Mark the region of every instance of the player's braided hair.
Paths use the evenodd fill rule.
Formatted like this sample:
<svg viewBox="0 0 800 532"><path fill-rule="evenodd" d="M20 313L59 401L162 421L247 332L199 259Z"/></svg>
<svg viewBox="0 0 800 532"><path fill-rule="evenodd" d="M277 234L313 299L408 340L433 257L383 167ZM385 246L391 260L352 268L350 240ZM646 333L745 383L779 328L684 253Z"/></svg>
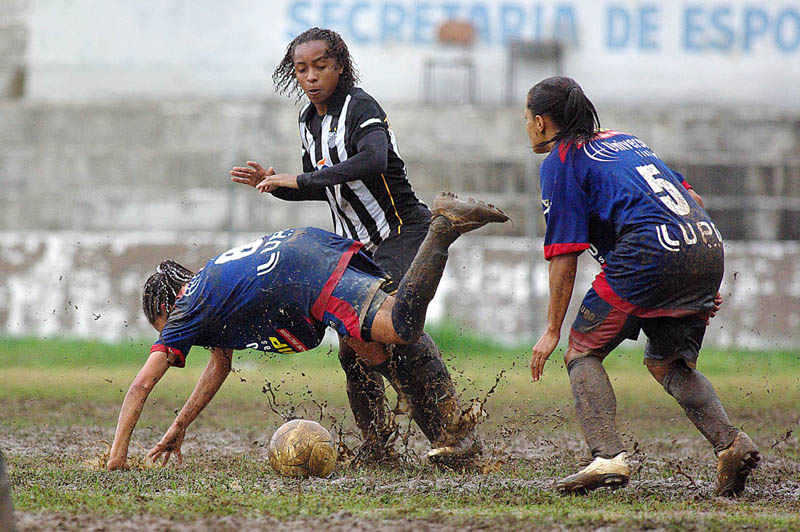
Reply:
<svg viewBox="0 0 800 532"><path fill-rule="evenodd" d="M331 30L314 27L305 31L293 39L287 47L285 55L274 71L272 77L275 88L279 94L296 95L298 99L302 96L303 90L296 78L294 63L294 54L298 45L312 41L325 41L327 48L325 57L333 58L343 69L336 89L348 91L359 82L359 77L346 43L338 33Z"/></svg>
<svg viewBox="0 0 800 532"><path fill-rule="evenodd" d="M144 286L142 301L144 313L151 325L154 324L162 304L169 310L174 304L178 293L181 289L194 275L192 271L172 260L165 260L156 268L156 272L148 278Z"/></svg>
<svg viewBox="0 0 800 532"><path fill-rule="evenodd" d="M598 114L593 104L585 95L579 84L572 78L560 76L555 76L543 80L530 89L527 96L527 107L533 116L540 115L548 115L560 131L547 141L541 143L536 147L544 147L549 144L561 141L570 142L583 142L592 139L600 126Z"/></svg>

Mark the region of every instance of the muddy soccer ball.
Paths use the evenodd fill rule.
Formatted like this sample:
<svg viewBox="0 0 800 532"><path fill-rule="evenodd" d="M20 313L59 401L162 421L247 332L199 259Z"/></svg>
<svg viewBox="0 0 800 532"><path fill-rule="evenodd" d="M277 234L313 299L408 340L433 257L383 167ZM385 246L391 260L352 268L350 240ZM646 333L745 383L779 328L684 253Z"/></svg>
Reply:
<svg viewBox="0 0 800 532"><path fill-rule="evenodd" d="M321 424L309 420L297 419L288 422L278 428L272 437L269 446L269 461L274 470L282 476L297 477L315 476L325 478L329 476L336 464L337 454L331 434Z"/></svg>

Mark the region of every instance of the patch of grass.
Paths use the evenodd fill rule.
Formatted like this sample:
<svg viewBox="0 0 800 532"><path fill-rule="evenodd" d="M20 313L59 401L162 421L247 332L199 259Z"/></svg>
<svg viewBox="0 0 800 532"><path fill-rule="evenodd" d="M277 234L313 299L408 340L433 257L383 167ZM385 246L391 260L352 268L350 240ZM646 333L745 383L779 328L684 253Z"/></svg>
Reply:
<svg viewBox="0 0 800 532"><path fill-rule="evenodd" d="M488 530L550 526L583 527L613 526L621 529L726 530L749 527L761 530L787 530L800 526L799 505L747 501L735 504L705 496L686 498L679 492L644 493L631 489L614 492L597 492L585 497L562 497L549 489L529 483L505 484L500 475L486 477L440 472L427 468L402 467L390 470L360 469L354 472L338 472L329 480L300 480L279 478L263 463L244 455L220 460L210 458L190 459L185 467L125 472L90 471L73 460L10 459L10 479L15 488L15 506L22 511L51 511L100 515L133 515L144 513L179 521L226 515L251 516L268 515L282 519L325 516L344 510L355 514L384 519L421 518L447 522L452 524L484 522Z"/></svg>

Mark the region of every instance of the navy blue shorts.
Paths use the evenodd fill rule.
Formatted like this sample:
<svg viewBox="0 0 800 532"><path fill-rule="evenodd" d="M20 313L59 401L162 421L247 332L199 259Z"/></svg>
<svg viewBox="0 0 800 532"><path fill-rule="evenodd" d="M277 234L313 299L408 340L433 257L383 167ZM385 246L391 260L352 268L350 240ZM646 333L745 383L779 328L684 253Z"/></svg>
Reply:
<svg viewBox="0 0 800 532"><path fill-rule="evenodd" d="M706 316L696 315L678 318L668 317L641 318L617 309L602 299L592 287L587 293L582 302L577 316L573 323L569 338L569 347L579 354L589 354L604 357L626 339L637 339L641 330L648 337L644 356L646 364L655 365L668 363L681 357L689 367L695 367L706 328Z"/></svg>
<svg viewBox="0 0 800 532"><path fill-rule="evenodd" d="M369 332L376 313L388 296L381 290L387 281L349 265L334 288L323 312L321 321L337 331L341 336L352 337L364 341L370 341Z"/></svg>

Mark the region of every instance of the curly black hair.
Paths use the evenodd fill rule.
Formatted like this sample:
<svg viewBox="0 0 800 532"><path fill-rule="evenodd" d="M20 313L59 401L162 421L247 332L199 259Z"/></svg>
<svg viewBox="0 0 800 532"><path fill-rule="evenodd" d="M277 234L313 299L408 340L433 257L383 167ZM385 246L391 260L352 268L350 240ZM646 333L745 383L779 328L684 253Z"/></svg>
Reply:
<svg viewBox="0 0 800 532"><path fill-rule="evenodd" d="M298 45L312 41L323 41L327 44L326 57L334 58L343 69L338 82L337 89L349 90L359 82L359 77L346 43L338 33L331 30L314 27L305 31L293 39L287 47L285 54L273 73L272 78L276 90L279 94L296 95L298 99L303 96L303 91L296 78L294 63L294 53Z"/></svg>

